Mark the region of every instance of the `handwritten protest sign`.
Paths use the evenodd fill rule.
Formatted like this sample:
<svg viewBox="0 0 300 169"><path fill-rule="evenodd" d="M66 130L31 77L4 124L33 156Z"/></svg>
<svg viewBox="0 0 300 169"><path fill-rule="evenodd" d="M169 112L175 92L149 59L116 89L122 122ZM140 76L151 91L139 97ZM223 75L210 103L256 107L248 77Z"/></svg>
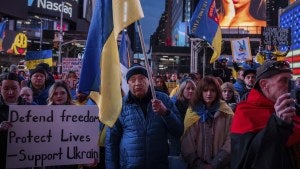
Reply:
<svg viewBox="0 0 300 169"><path fill-rule="evenodd" d="M252 57L250 44L249 37L245 37L247 38L242 38L231 40L231 46L233 59L238 62L246 61L248 58L248 60L252 60Z"/></svg>
<svg viewBox="0 0 300 169"><path fill-rule="evenodd" d="M27 106L14 105L9 107L9 120L13 126L8 132L7 147L7 157L6 162L7 168L34 167L77 164L88 164L92 163L94 159L99 159L99 148L97 145L99 129L98 112L97 106L39 106L37 105Z"/></svg>
<svg viewBox="0 0 300 169"><path fill-rule="evenodd" d="M82 65L81 59L77 58L63 58L62 63L62 74L65 75L70 71L72 71L76 72L77 76L80 76Z"/></svg>

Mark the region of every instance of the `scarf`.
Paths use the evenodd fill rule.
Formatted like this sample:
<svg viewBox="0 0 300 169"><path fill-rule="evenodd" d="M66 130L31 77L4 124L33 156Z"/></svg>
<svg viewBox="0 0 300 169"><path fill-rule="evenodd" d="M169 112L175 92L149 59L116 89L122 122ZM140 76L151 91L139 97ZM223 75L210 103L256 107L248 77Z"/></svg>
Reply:
<svg viewBox="0 0 300 169"><path fill-rule="evenodd" d="M275 112L274 105L275 103L264 96L262 93L255 89L252 89L249 93L247 100L243 101L240 102L237 107L232 122L231 129L231 133L234 134L244 134L249 132L253 132L256 133L260 131L264 128L265 128L271 115ZM294 124L293 133L289 138L287 144L288 145L292 145L300 142L300 117L298 116L294 116L293 120Z"/></svg>
<svg viewBox="0 0 300 169"><path fill-rule="evenodd" d="M196 122L201 121L199 120L203 117L200 118L200 115L190 107L187 110L184 120L184 133ZM233 116L233 114L232 109L228 106L226 102L222 100L219 100L221 101L217 104L215 104L219 106L218 107L217 112L218 110L221 114L222 113ZM216 110L214 114L215 116L216 114ZM214 107L213 105L212 107ZM212 110L211 108L210 110Z"/></svg>
<svg viewBox="0 0 300 169"><path fill-rule="evenodd" d="M200 122L203 123L205 122L209 119L213 119L216 112L219 108L220 106L220 102L216 102L216 103L211 106L212 107L207 107L205 104L201 103L197 105L193 111L195 111L198 116L199 114L200 118Z"/></svg>

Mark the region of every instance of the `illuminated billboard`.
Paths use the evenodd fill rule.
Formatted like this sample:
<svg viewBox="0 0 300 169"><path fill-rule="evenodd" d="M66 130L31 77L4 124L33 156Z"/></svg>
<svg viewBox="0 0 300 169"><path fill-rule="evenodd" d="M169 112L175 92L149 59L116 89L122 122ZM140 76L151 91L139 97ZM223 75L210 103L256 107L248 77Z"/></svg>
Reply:
<svg viewBox="0 0 300 169"><path fill-rule="evenodd" d="M300 76L300 28L300 19L299 21L300 15L300 1L295 1L295 2L285 9L280 16L280 26L284 28L290 28L291 30L291 41L290 50L287 56L286 60L290 62L293 70L293 74L297 76Z"/></svg>
<svg viewBox="0 0 300 169"><path fill-rule="evenodd" d="M28 0L28 5L29 9L28 9L30 13L40 14L50 16L56 17L60 17L62 11L64 15L62 16L66 19L70 19L69 20L75 21L78 19L77 12L77 7L78 5L76 1L70 0L63 0L64 4L63 5L61 0Z"/></svg>
<svg viewBox="0 0 300 169"><path fill-rule="evenodd" d="M221 27L224 28L226 27L233 28L235 27L244 29L249 30L249 33L257 33L252 31L259 29L257 28L259 27L266 26L266 0L216 0L216 5L217 11L219 15L219 22Z"/></svg>

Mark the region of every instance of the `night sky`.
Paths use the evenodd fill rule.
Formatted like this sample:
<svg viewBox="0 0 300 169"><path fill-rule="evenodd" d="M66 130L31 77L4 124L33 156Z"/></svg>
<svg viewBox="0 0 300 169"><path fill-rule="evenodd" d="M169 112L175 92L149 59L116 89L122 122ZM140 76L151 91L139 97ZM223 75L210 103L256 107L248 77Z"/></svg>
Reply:
<svg viewBox="0 0 300 169"><path fill-rule="evenodd" d="M141 2L144 14L144 17L145 18L141 19L141 23L143 34L145 40L146 46L146 51L148 50L150 42L150 37L155 31L158 25L159 21L160 18L165 8L165 1L163 0L140 0L140 2Z"/></svg>

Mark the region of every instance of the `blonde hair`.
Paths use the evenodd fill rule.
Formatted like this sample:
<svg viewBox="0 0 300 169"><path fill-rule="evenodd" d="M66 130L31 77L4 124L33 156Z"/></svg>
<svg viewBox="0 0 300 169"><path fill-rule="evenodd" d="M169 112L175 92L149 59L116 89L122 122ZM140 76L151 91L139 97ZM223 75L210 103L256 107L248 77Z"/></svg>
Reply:
<svg viewBox="0 0 300 169"><path fill-rule="evenodd" d="M196 85L194 81L191 79L189 78L185 80L179 85L178 95L177 93L177 99L181 101L185 101L186 99L184 97L183 92L184 94L184 90L189 82L190 83L195 87L196 90Z"/></svg>
<svg viewBox="0 0 300 169"><path fill-rule="evenodd" d="M66 105L72 105L74 104L72 100L71 94L68 86L66 82L62 80L58 80L60 81L57 81L50 87L49 91L49 95L47 101L48 101L48 105L54 105L53 100L54 93L57 88L60 87L64 88L66 90L67 94L67 100L65 104Z"/></svg>

